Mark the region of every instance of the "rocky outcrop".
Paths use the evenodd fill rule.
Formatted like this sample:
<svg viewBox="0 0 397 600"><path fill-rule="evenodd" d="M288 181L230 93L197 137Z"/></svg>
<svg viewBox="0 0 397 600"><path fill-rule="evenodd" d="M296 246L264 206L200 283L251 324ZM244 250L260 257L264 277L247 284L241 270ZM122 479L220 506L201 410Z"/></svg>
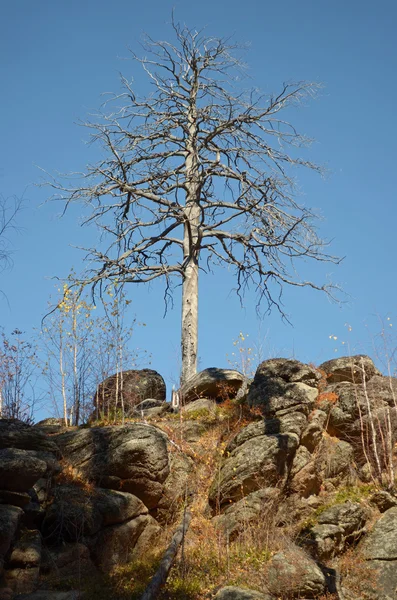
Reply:
<svg viewBox="0 0 397 600"><path fill-rule="evenodd" d="M307 549L316 560L326 561L343 552L349 547L355 546L366 531L365 526L367 517L361 505L357 503L348 502L335 505L327 509L318 516L316 524L301 532L299 539L301 545Z"/></svg>
<svg viewBox="0 0 397 600"><path fill-rule="evenodd" d="M64 432L54 437L61 450L64 457L68 464L79 471L83 477L101 487L128 492L140 498L149 509L155 508L161 499L164 483L169 473L169 460L167 446L167 436L157 428L145 424L136 423L123 426L96 427Z"/></svg>
<svg viewBox="0 0 397 600"><path fill-rule="evenodd" d="M208 368L195 375L180 388L179 393L182 406L199 398L204 397L220 402L230 398L234 398L245 381L245 377L237 371L229 369Z"/></svg>
<svg viewBox="0 0 397 600"><path fill-rule="evenodd" d="M382 375L375 366L372 360L366 355L356 355L349 357L340 357L323 363L319 366L319 370L325 374L328 384L343 382L361 383L364 379L368 381L375 375Z"/></svg>
<svg viewBox="0 0 397 600"><path fill-rule="evenodd" d="M165 402L166 398L166 386L163 378L157 371L150 369L143 369L141 370L128 370L111 376L106 379L98 386L94 401L95 410L93 418L102 414L108 414L114 415L123 408L125 416L132 416L134 407L146 399L150 399Z"/></svg>

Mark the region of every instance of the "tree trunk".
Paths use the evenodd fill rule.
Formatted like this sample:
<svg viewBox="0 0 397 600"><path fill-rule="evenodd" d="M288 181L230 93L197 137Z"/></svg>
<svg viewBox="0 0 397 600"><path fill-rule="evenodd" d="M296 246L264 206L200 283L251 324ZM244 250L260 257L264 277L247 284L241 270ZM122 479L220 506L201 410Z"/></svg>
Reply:
<svg viewBox="0 0 397 600"><path fill-rule="evenodd" d="M197 109L196 102L198 87L197 80L192 85L188 115L189 133L186 145L187 152L185 161L186 179L186 198L183 247L184 257L183 263L181 347L182 355L181 380L181 386L197 372L198 324L198 259L200 248L200 219L201 215L200 200L200 189L199 160L197 146Z"/></svg>

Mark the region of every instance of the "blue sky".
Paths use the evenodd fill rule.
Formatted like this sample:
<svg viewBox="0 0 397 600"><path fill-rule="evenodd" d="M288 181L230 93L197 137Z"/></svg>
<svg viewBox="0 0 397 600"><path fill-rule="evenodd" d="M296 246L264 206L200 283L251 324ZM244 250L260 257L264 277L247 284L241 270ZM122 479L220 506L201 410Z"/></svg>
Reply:
<svg viewBox="0 0 397 600"><path fill-rule="evenodd" d="M82 212L78 207L59 220L61 205L45 202L51 193L47 188L33 186L41 181L40 167L50 172L79 171L97 156L94 148L87 146L88 132L76 124L101 105L100 93L118 90L118 72L134 77L138 91L146 85L138 66L128 59L128 47L139 52L143 31L158 39L172 36L169 24L172 6L178 20L196 28L207 26L207 34L221 37L232 34L238 42L251 44L246 57L252 84L266 92L276 91L283 81L309 80L325 84L320 96L293 116L301 131L316 139L307 156L327 167L329 173L325 180L307 172L299 174L300 200L321 213L320 234L333 239L332 252L346 258L340 267L304 264L299 268L306 278L329 279L340 284L347 294L345 303L336 306L315 291L285 290L285 307L294 326L285 325L276 313L258 320L255 311L255 296L248 294L243 309L232 291L233 281L224 271L200 279L200 367L227 366L226 354L233 352L233 343L240 331L249 335L252 344L263 342L264 355L293 355L300 360L317 363L346 352L342 341L349 341L351 351L371 351L371 338L379 329L378 315L390 327L396 314L395 241L396 205L395 179L397 120L395 114L397 77L395 29L397 6L393 1L285 0L279 3L255 0L203 0L199 3L158 0L144 3L131 0L71 0L67 2L15 0L1 3L0 78L2 85L0 120L0 192L5 198L14 195L25 198L24 209L18 216L19 234L10 234L14 266L1 274L0 286L8 299L0 298L0 324L9 330L17 326L28 334L39 325L54 287L53 276L65 277L72 266L78 271L82 266L82 253L71 246L88 246L96 234L79 225ZM153 356L152 366L166 378L168 386L179 379L180 298L176 293L174 309L163 319L162 286L154 285L149 288L130 289L132 312L148 326L136 330L134 345L146 348Z"/></svg>

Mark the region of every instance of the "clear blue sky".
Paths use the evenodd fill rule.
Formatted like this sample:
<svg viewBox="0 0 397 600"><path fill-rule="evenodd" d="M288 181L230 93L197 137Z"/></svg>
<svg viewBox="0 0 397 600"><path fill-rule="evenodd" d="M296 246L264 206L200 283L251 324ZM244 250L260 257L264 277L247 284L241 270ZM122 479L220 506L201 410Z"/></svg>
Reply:
<svg viewBox="0 0 397 600"><path fill-rule="evenodd" d="M94 234L79 226L79 210L71 211L64 219L57 219L62 207L52 203L44 204L50 190L33 186L42 178L37 165L49 171L77 171L96 158L95 150L84 144L88 133L75 123L100 105L102 92L118 90L118 71L135 78L137 90L144 83L138 67L128 59L128 46L139 52L139 43L145 30L155 39L170 37L169 20L174 5L177 19L192 27L207 27L208 34L220 37L233 34L237 41L252 44L246 57L254 85L266 92L276 91L283 81L311 80L325 83L320 97L295 115L300 130L317 140L309 152L311 160L328 166L329 175L325 180L310 174L301 173L302 202L318 210L325 219L319 224L322 237L333 238L332 252L346 258L341 266L320 268L303 264L301 269L306 278L329 279L341 284L348 295L347 302L339 307L313 291L286 290L285 303L294 327L282 323L276 313L259 321L255 313L255 297L247 294L244 310L231 290L233 282L224 271L202 278L200 285L200 367L227 365L226 354L233 351L232 342L240 332L249 333L252 343L267 335L263 352L288 356L317 363L344 352L341 342L350 338L352 351L369 351L370 332L377 331L376 315L393 320L396 313L397 281L395 275L396 193L395 189L397 122L395 108L397 92L396 35L397 5L394 1L340 0L285 0L277 3L264 0L202 0L196 3L163 0L139 1L70 0L66 2L17 0L1 3L0 72L1 90L0 131L0 193L6 197L13 195L25 198L25 208L18 216L19 234L12 237L14 267L1 274L0 288L7 294L8 302L0 298L0 324L9 330L16 326L28 333L39 325L54 285L52 276L66 276L71 266L79 271L83 254L69 245L88 246ZM180 301L176 294L174 310L163 320L162 287L156 286L131 289L132 312L148 326L137 330L134 343L152 352L153 366L166 378L168 386L179 377ZM349 335L345 323L353 327Z"/></svg>

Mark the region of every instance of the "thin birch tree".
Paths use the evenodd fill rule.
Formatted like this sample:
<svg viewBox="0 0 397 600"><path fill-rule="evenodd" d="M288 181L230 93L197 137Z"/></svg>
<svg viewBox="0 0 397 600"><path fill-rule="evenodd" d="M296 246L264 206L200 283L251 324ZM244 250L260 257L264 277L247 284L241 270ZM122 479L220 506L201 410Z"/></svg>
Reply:
<svg viewBox="0 0 397 600"><path fill-rule="evenodd" d="M320 172L319 167L300 155L299 149L311 142L288 121L289 109L315 96L319 86L313 83L284 84L276 95L263 95L255 90L246 91L240 86L244 68L237 57L239 49L227 40L213 38L173 23L175 42L145 40L145 57L131 56L143 67L152 89L144 98L138 95L131 80L121 76L122 91L106 101L100 114L83 124L90 130L93 142L101 145L103 158L88 167L75 187L52 179L51 184L66 204L82 200L90 210L85 223L95 223L103 235L101 247L86 248L91 267L81 282L101 291L107 282L128 283L148 283L161 277L165 283L165 301L169 300L176 283L182 284L182 326L181 337L182 365L181 384L195 374L197 365L198 289L199 272L222 266L235 273L239 297L252 285L258 293L258 306L263 303L268 311L275 307L284 315L282 296L284 286L310 287L331 294L333 287L301 278L295 270L295 261L302 258L337 263L339 259L327 253L325 242L316 233L313 211L297 202L293 171L297 166Z"/></svg>

